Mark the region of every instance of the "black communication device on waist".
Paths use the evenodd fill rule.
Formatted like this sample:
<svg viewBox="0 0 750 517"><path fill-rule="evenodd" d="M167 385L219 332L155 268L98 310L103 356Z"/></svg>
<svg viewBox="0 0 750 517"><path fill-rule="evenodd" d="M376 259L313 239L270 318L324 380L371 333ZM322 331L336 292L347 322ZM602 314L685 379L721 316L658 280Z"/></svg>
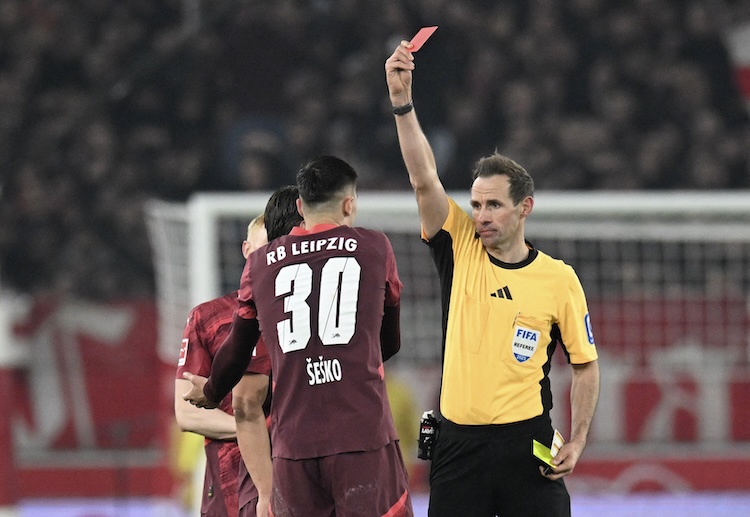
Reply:
<svg viewBox="0 0 750 517"><path fill-rule="evenodd" d="M433 455L435 444L439 430L440 422L435 416L433 410L424 411L420 420L420 428L418 442L418 458L424 460L431 460Z"/></svg>

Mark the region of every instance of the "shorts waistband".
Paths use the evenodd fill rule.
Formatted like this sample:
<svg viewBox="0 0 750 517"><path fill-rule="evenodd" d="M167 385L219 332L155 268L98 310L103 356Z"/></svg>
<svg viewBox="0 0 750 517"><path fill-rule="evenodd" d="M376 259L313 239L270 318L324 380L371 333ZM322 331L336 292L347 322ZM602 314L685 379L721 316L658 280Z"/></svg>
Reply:
<svg viewBox="0 0 750 517"><path fill-rule="evenodd" d="M460 436L497 436L527 434L533 434L551 429L551 419L545 414L526 420L502 424L470 425L457 424L443 417L440 426L440 432L451 435Z"/></svg>

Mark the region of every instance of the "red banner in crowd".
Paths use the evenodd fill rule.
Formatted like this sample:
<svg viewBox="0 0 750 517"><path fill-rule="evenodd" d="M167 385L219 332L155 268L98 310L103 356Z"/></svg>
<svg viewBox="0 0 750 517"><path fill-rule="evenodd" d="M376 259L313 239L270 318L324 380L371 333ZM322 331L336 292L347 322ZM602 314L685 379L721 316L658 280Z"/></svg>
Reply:
<svg viewBox="0 0 750 517"><path fill-rule="evenodd" d="M22 360L15 367L13 376L16 407L9 423L23 497L53 496L162 495L169 492L168 431L173 422L172 403L174 365L167 367L160 362L157 353L156 307L152 300L95 304L68 300L36 299L13 324L14 345Z"/></svg>
<svg viewBox="0 0 750 517"><path fill-rule="evenodd" d="M164 364L157 356L156 308L152 300L97 304L39 299L13 322L13 342L24 360L4 377L14 392L15 405L5 433L0 435L5 444L12 438L18 472L1 471L0 479L20 479L20 497L128 496L167 495L173 490L169 437L174 435L173 397L174 373L179 344L175 344L175 364ZM735 301L708 302L684 299L679 312L665 299L638 309L651 311L651 324L638 321L628 326L628 318L616 316L628 300L595 302L599 325L594 328L601 356L602 378L601 397L588 448L570 483L588 490L750 489L750 477L731 474L748 470L750 455L742 450L750 438L750 372L736 354L741 331L747 341L748 320L745 308L734 315ZM552 415L557 428L568 430L569 370L559 354L551 376L556 405ZM675 324L670 316L685 311L695 314L718 314L726 309L733 320L714 317L712 330L693 331L689 323ZM627 336L653 334L651 342L632 343ZM439 387L419 385L413 391L424 390L430 400ZM408 377L421 378L417 371ZM416 478L415 486L425 486ZM404 455L414 453L405 447Z"/></svg>

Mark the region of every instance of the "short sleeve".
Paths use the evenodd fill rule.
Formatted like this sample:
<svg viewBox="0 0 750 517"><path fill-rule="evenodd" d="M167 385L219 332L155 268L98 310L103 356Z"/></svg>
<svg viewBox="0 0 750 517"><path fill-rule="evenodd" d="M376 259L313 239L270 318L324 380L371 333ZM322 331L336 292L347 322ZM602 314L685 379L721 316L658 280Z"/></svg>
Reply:
<svg viewBox="0 0 750 517"><path fill-rule="evenodd" d="M200 311L194 308L190 314L183 332L177 369L176 378L182 378L183 372L187 371L199 375L206 376L210 373L211 361L211 357L202 339L203 334L201 331L201 318Z"/></svg>

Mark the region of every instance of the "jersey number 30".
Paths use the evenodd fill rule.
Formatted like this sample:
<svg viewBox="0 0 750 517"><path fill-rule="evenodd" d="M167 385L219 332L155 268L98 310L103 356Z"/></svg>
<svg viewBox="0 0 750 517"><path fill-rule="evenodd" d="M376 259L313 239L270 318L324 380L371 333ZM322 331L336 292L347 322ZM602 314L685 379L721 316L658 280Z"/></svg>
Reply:
<svg viewBox="0 0 750 517"><path fill-rule="evenodd" d="M344 345L349 343L355 331L361 267L354 257L333 257L328 260L322 269L320 279L319 299L317 305L318 335L323 345ZM284 296L284 310L291 316L277 323L277 330L280 347L284 353L305 349L311 337L311 308L307 301L312 291L313 271L306 263L284 266L278 273L275 283L275 296Z"/></svg>

